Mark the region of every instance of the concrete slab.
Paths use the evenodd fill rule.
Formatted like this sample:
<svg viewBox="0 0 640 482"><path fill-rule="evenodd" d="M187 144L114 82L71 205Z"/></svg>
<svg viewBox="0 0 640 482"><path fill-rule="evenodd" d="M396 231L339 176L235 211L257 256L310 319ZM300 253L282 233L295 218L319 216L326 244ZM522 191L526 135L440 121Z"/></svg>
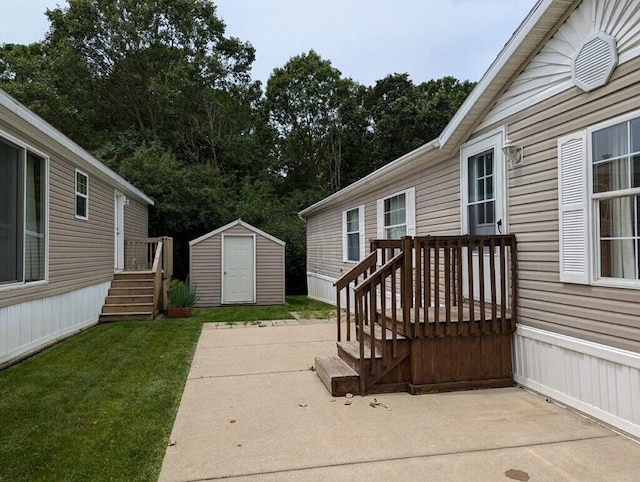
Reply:
<svg viewBox="0 0 640 482"><path fill-rule="evenodd" d="M406 394L377 395L374 399L388 407L370 405L374 396L354 397L347 406L344 398L333 399L308 364L317 355L335 353L335 325L323 324L228 330L204 330L184 392L160 475L160 481L210 480L231 477L243 480L363 480L411 480L428 478L434 480L510 480L629 480L636 480L640 470L640 445L580 416L518 388L413 396Z"/></svg>

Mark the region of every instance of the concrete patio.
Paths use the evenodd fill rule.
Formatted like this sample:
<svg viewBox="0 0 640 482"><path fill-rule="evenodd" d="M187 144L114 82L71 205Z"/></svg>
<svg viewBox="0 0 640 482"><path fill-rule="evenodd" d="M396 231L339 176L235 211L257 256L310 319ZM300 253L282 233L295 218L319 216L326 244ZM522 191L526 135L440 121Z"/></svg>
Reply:
<svg viewBox="0 0 640 482"><path fill-rule="evenodd" d="M525 480L636 481L640 473L640 444L592 421L519 388L498 389L413 396L404 393L333 399L311 368L317 355L335 354L335 321L301 321L265 322L263 326L204 324L163 464L159 481L193 481L229 478L236 480L343 480Z"/></svg>

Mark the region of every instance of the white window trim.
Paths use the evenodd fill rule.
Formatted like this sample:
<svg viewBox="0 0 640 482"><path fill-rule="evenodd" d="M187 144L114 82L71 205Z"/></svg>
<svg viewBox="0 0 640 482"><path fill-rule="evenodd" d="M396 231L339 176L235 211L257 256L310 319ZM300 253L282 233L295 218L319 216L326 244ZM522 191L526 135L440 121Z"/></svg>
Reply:
<svg viewBox="0 0 640 482"><path fill-rule="evenodd" d="M377 200L377 239L386 239L386 235L384 221L384 202L388 199L404 194L405 196L405 214L406 236L416 236L416 218L415 187L412 187L405 190L395 192Z"/></svg>
<svg viewBox="0 0 640 482"><path fill-rule="evenodd" d="M89 175L83 171L76 168L74 175L74 213L76 219L87 220L89 219L89 192L90 194L89 185ZM78 174L85 176L86 180L86 186L87 190L86 195L78 191L78 182L77 178ZM86 202L85 207L85 216L78 215L78 211L77 202L78 196L85 198Z"/></svg>
<svg viewBox="0 0 640 482"><path fill-rule="evenodd" d="M505 159L502 151L502 147L506 138L506 128L502 126L483 135L463 145L460 150L460 185L461 201L460 205L461 221L461 234L465 235L469 233L468 219L468 201L469 197L468 188L468 158L494 148L494 201L496 204L496 213L499 217L495 221L502 220L502 234L507 234L509 223L507 217L507 201Z"/></svg>
<svg viewBox="0 0 640 482"><path fill-rule="evenodd" d="M588 127L558 139L558 151L559 173L558 185L559 195L559 218L560 224L559 235L560 257L560 281L568 283L574 283L605 287L636 289L640 289L640 280L634 280L618 278L599 278L600 265L599 232L599 221L596 207L598 200L604 197L602 193L593 193L592 142L592 137L594 132L614 125L640 118L640 110L631 112ZM584 222L585 244L584 248L585 256L585 270L582 276L573 277L563 271L563 262L564 244L562 227L562 186L560 148L561 142L571 139L584 138L583 144L584 158L582 164L583 174L586 179L583 195L585 200L585 205L583 210ZM638 195L638 187L624 191L621 190L618 194L628 193Z"/></svg>
<svg viewBox="0 0 640 482"><path fill-rule="evenodd" d="M0 138L12 143L25 151L29 151L45 160L45 174L44 178L45 186L45 210L44 217L45 233L44 260L45 266L44 275L44 279L30 282L22 281L0 285L0 292L8 291L42 285L47 285L49 282L49 260L50 232L49 220L50 204L50 157L43 152L25 143L19 139L3 130L0 130ZM23 255L23 273L25 266L25 260ZM25 185L27 176L23 176ZM26 213L27 212L23 212L23 220ZM26 205L22 208L26 210Z"/></svg>
<svg viewBox="0 0 640 482"><path fill-rule="evenodd" d="M344 210L342 214L342 240L343 262L353 264L357 264L364 258L365 252L365 211L364 204L350 209ZM358 223L359 245L360 250L359 254L359 258L357 261L348 259L348 242L347 221L347 213L357 209L358 211Z"/></svg>

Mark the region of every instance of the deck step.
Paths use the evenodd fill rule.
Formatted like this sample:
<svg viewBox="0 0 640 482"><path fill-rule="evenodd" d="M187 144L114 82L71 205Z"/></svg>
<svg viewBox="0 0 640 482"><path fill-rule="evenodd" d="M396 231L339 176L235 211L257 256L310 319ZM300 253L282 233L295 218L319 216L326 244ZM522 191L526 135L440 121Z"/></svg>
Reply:
<svg viewBox="0 0 640 482"><path fill-rule="evenodd" d="M124 303L122 304L104 304L102 314L115 313L153 313L153 303Z"/></svg>
<svg viewBox="0 0 640 482"><path fill-rule="evenodd" d="M119 280L115 280L111 283L113 288L126 288L145 287L149 287L153 288L154 280L143 279L133 278L135 279Z"/></svg>
<svg viewBox="0 0 640 482"><path fill-rule="evenodd" d="M153 303L153 295L151 292L150 294L134 295L127 295L109 294L106 300L106 305L121 304L132 304L149 303Z"/></svg>
<svg viewBox="0 0 640 482"><path fill-rule="evenodd" d="M315 358L315 365L316 373L323 383L333 396L344 396L348 393L359 394L359 377L358 373L338 356L319 356Z"/></svg>
<svg viewBox="0 0 640 482"><path fill-rule="evenodd" d="M154 314L146 312L132 312L130 313L101 313L99 321L102 323L114 322L119 321L131 321L154 320Z"/></svg>
<svg viewBox="0 0 640 482"><path fill-rule="evenodd" d="M114 273L114 279L119 281L124 280L139 279L152 280L155 278L155 274L151 271L128 271L124 272Z"/></svg>
<svg viewBox="0 0 640 482"><path fill-rule="evenodd" d="M109 291L109 296L153 296L153 286L147 287L112 287Z"/></svg>

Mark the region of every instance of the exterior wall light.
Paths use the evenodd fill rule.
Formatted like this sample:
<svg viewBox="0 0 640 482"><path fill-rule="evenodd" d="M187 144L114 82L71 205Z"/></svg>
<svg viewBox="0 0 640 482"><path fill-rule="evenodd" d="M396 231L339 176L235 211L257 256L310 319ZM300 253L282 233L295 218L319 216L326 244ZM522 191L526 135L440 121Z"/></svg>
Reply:
<svg viewBox="0 0 640 482"><path fill-rule="evenodd" d="M518 167L523 165L523 147L515 144L511 140L506 140L502 148L502 151L505 156L506 160L508 164L511 168Z"/></svg>

